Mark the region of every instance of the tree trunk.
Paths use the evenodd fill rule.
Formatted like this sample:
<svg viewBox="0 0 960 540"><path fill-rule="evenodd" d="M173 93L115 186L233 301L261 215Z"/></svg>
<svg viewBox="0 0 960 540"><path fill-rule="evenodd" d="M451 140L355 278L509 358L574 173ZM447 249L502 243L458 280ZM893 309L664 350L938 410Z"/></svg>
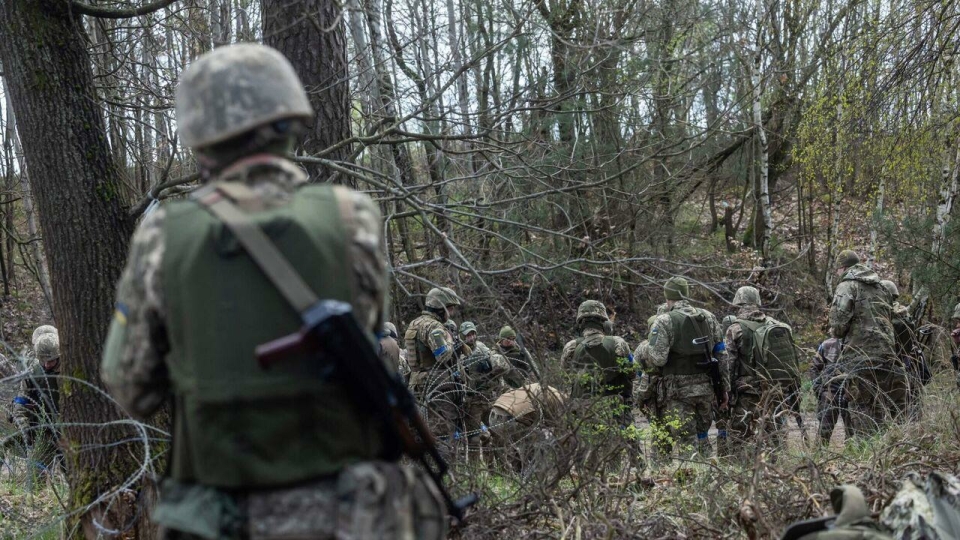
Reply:
<svg viewBox="0 0 960 540"><path fill-rule="evenodd" d="M351 111L349 89L345 26L341 16L341 3L327 0L261 0L264 43L277 49L290 60L306 88L315 114L313 122L299 149L309 155L315 155L351 137L350 116ZM312 181L325 181L333 174L320 164L307 164L306 167ZM351 157L351 146L345 145L325 155L327 159L345 161Z"/></svg>
<svg viewBox="0 0 960 540"><path fill-rule="evenodd" d="M756 0L756 7L757 24L754 60L752 74L753 98L753 120L758 136L758 162L759 172L758 201L761 220L758 220L757 225L762 225L762 229L757 236L759 240L762 262L762 266L767 267L770 263L770 244L772 229L772 218L770 198L768 144L765 130L762 119L761 96L761 85L760 72L762 67L763 11L762 0Z"/></svg>
<svg viewBox="0 0 960 540"><path fill-rule="evenodd" d="M99 363L102 344L113 308L114 284L120 275L132 226L121 203L121 174L110 154L104 120L95 91L84 26L69 4L58 0L10 0L0 3L0 52L16 116L20 119L20 134L39 215L53 283L54 316L60 331L63 373L99 387ZM132 435L128 429L105 425L120 418L118 409L86 385L70 381L62 385L60 408L70 496L68 509L81 510L102 495L125 485L139 469L143 449L116 443ZM99 528L127 530L140 537L148 537L144 515L113 496L78 517L86 535L94 536Z"/></svg>

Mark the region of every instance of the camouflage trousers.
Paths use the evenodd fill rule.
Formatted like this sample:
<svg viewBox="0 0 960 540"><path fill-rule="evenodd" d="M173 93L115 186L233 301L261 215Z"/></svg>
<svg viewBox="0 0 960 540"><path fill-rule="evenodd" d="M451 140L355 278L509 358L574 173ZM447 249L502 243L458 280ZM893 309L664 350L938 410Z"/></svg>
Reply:
<svg viewBox="0 0 960 540"><path fill-rule="evenodd" d="M842 358L842 367L845 377L842 383L846 397L852 432L855 436L868 436L878 432L887 421L899 418L907 412L908 386L907 376L903 367L896 359L878 360L862 357Z"/></svg>
<svg viewBox="0 0 960 540"><path fill-rule="evenodd" d="M713 453L708 434L714 415L714 394L678 397L669 397L658 409L658 413L650 420L654 433L654 450L661 460L675 449L681 457L695 451L702 456L709 456Z"/></svg>
<svg viewBox="0 0 960 540"><path fill-rule="evenodd" d="M795 417L791 409L793 393L785 391L779 387L774 386L765 390L763 395L752 393L742 393L737 396L728 412L729 422L730 453L752 452L759 447L776 448L784 444L787 423Z"/></svg>
<svg viewBox="0 0 960 540"><path fill-rule="evenodd" d="M447 530L445 507L437 490L425 474L418 469L393 463L365 462L346 468L337 477L318 481L299 487L257 492L226 492L207 487L165 481L154 518L161 526L161 538L172 540L186 539L231 540L353 540L380 538L397 538L425 540L439 540L445 538Z"/></svg>
<svg viewBox="0 0 960 540"><path fill-rule="evenodd" d="M829 444L838 421L843 420L846 438L853 437L852 426L846 399L841 385L833 384L823 389L818 396L817 418L819 423L818 433L821 444Z"/></svg>
<svg viewBox="0 0 960 540"><path fill-rule="evenodd" d="M449 369L433 369L422 371L415 371L411 373L409 384L411 391L424 411L424 417L432 432L441 437L455 436L464 430L465 406L465 387Z"/></svg>

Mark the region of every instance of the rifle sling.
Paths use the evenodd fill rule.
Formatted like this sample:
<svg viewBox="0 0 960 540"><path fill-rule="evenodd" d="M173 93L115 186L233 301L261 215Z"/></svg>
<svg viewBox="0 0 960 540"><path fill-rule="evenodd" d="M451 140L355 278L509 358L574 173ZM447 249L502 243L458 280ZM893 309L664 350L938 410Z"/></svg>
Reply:
<svg viewBox="0 0 960 540"><path fill-rule="evenodd" d="M265 233L236 206L222 189L214 187L211 191L200 198L200 202L232 232L251 258L298 314L302 314L319 301L318 297Z"/></svg>

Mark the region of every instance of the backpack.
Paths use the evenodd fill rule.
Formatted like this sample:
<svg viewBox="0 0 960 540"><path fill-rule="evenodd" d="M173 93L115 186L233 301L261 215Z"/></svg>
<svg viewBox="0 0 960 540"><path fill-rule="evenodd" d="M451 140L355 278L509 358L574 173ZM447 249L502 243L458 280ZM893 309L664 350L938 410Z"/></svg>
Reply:
<svg viewBox="0 0 960 540"><path fill-rule="evenodd" d="M625 385L630 383L630 378L624 375L616 354L616 339L612 336L605 336L601 334L595 334L577 339L577 346L573 355L573 365L579 370L595 370L599 372L598 380L591 382L592 390L588 390L578 385L573 393L580 398L583 394L602 395L622 394ZM601 387L596 387L599 382Z"/></svg>
<svg viewBox="0 0 960 540"><path fill-rule="evenodd" d="M790 326L768 317L764 322L738 320L743 330L743 347L747 354L745 366L749 372L744 375L752 375L766 381L775 382L785 386L800 384L800 365Z"/></svg>

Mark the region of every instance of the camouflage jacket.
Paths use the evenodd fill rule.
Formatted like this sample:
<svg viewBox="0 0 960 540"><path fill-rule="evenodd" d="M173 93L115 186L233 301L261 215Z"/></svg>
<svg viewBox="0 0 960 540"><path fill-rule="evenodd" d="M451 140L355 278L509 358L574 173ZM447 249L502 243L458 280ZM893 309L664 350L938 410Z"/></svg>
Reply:
<svg viewBox="0 0 960 540"><path fill-rule="evenodd" d="M521 348L517 345L510 347L504 347L498 342L496 346L497 351L504 357L508 359L513 369L504 376L505 381L513 388L517 388L531 381L536 381L540 379L540 374L539 369L529 352L525 349Z"/></svg>
<svg viewBox="0 0 960 540"><path fill-rule="evenodd" d="M50 372L45 371L35 359L33 364L27 373L22 374L18 396L14 398L15 406L13 410L15 423L21 430L41 424L50 424L58 422L59 413L60 389L56 371Z"/></svg>
<svg viewBox="0 0 960 540"><path fill-rule="evenodd" d="M874 271L862 264L856 264L843 275L835 293L829 316L829 323L832 335L844 341L844 356L849 358L866 357L876 361L892 361L895 357L895 342L892 324L892 312L887 293L880 284L880 279Z"/></svg>
<svg viewBox="0 0 960 540"><path fill-rule="evenodd" d="M739 322L733 322L728 328L724 337L727 369L730 374L732 386L740 393L759 393L759 387L755 377L744 375L746 371L741 364L747 360L748 351L744 350L742 345L743 329ZM762 323L769 318L755 306L744 306L736 314L737 319Z"/></svg>
<svg viewBox="0 0 960 540"><path fill-rule="evenodd" d="M655 372L667 364L671 350L676 340L676 333L669 315L670 311L691 307L688 301L682 300L674 303L670 309L657 315L650 332L651 339L640 344L636 351L635 356L646 373ZM688 375L663 375L664 382L671 390L671 394L678 398L712 395L713 389L710 377L706 372L702 374ZM703 310L707 315L707 321L712 340L719 344L724 343L720 325L715 316L708 311ZM721 380L724 391L730 392L729 363L724 350L718 358L721 365Z"/></svg>
<svg viewBox="0 0 960 540"><path fill-rule="evenodd" d="M117 287L117 318L121 317L127 328L117 356L104 358L101 368L102 378L120 404L133 415L140 418L147 418L162 405L171 391L171 384L164 358L170 348L166 335L166 306L162 275L165 241L163 232L166 213L163 205L143 219L132 238L127 262ZM355 302L355 312L363 327L373 333L383 325L383 311L387 296L386 266L381 250L381 226L378 208L368 196L351 192L354 199L355 217L348 233L352 241L349 245L358 287ZM238 162L220 174L219 180L242 181L259 197L266 208L275 208L290 201L299 187L306 184L306 175L294 163L282 158L262 155Z"/></svg>
<svg viewBox="0 0 960 540"><path fill-rule="evenodd" d="M396 339L388 335L380 338L379 343L379 356L381 361L393 372L400 372L400 349Z"/></svg>
<svg viewBox="0 0 960 540"><path fill-rule="evenodd" d="M421 315L412 321L404 334L405 346L407 353L407 361L413 374L430 369L436 364L443 366L450 366L455 360L454 342L452 337L437 315L425 310Z"/></svg>

